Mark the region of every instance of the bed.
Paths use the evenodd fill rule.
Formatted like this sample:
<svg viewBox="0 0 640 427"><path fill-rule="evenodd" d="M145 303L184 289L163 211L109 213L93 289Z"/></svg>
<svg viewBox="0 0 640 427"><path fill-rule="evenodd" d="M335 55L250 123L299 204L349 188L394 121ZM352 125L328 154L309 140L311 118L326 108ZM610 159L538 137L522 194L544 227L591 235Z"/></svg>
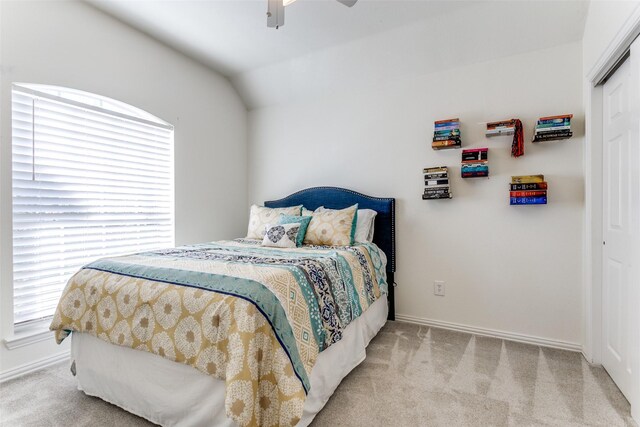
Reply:
<svg viewBox="0 0 640 427"><path fill-rule="evenodd" d="M58 342L72 334L72 370L78 379L78 388L157 424L168 426L308 425L326 403L343 378L364 359L366 346L388 319L394 319L395 227L395 199L368 196L338 187L314 187L263 204L270 209L301 205L308 209L341 209L354 205L376 211L374 241L349 247L326 247L314 246L292 249L267 249L248 239L208 243L96 261L78 272L69 282L52 323Z"/></svg>

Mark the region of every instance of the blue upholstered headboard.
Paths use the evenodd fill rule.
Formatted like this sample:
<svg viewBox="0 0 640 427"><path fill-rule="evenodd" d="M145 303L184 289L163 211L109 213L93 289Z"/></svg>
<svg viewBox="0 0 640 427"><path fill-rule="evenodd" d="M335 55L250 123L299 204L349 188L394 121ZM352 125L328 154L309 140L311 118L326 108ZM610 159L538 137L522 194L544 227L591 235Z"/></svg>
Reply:
<svg viewBox="0 0 640 427"><path fill-rule="evenodd" d="M269 207L282 207L302 204L307 209L314 210L321 206L331 209L341 209L357 204L362 209L371 209L376 211L373 242L388 256L387 271L389 286L389 319L393 320L395 316L394 311L394 276L396 265L395 227L395 198L383 198L368 196L351 190L335 187L314 187L299 191L281 199L270 201L265 201L264 206Z"/></svg>

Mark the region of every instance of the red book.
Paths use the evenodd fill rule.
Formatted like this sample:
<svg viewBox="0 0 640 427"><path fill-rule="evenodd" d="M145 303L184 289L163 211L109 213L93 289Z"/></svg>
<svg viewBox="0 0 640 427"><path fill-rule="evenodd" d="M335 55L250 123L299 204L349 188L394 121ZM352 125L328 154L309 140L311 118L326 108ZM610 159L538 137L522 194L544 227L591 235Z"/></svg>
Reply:
<svg viewBox="0 0 640 427"><path fill-rule="evenodd" d="M536 190L534 191L510 191L510 197L535 197L544 196L548 195L546 190Z"/></svg>
<svg viewBox="0 0 640 427"><path fill-rule="evenodd" d="M438 124L452 122L459 122L459 118L455 118L451 119L448 119L435 121L434 124Z"/></svg>
<svg viewBox="0 0 640 427"><path fill-rule="evenodd" d="M573 114L566 114L564 115L560 115L552 116L542 117L538 120L547 120L571 118L573 117Z"/></svg>

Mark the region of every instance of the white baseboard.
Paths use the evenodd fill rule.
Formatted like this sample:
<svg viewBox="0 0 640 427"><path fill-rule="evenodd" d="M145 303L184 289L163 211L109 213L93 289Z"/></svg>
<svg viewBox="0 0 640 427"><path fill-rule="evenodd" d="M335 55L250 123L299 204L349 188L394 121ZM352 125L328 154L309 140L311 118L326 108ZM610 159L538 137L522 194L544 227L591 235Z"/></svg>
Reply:
<svg viewBox="0 0 640 427"><path fill-rule="evenodd" d="M0 373L0 383L7 381L50 366L68 359L70 358L70 351L66 351L61 353L60 353L34 361L8 370Z"/></svg>
<svg viewBox="0 0 640 427"><path fill-rule="evenodd" d="M414 316L401 314L396 314L396 320L402 322L411 323L472 334L476 335L492 337L523 343L572 351L578 352L582 352L582 344L561 341L522 334L508 332L472 326L437 320L422 318Z"/></svg>

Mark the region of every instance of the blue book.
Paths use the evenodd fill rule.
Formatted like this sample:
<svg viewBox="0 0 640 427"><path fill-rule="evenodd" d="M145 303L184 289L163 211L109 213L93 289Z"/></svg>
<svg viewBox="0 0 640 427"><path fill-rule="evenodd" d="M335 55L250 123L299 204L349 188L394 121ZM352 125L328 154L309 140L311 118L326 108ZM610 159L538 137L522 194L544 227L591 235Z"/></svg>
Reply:
<svg viewBox="0 0 640 427"><path fill-rule="evenodd" d="M455 126L456 128L459 127L459 122L457 121L453 121L449 122L435 123L435 128L437 129L447 127Z"/></svg>
<svg viewBox="0 0 640 427"><path fill-rule="evenodd" d="M459 125L457 124L453 125L447 126L437 126L435 127L435 131L444 131L457 130L459 129Z"/></svg>
<svg viewBox="0 0 640 427"><path fill-rule="evenodd" d="M489 170L488 165L485 163L478 163L474 164L462 164L461 169L464 172L484 172Z"/></svg>
<svg viewBox="0 0 640 427"><path fill-rule="evenodd" d="M535 197L510 197L510 205L532 205L547 204L547 196L539 196Z"/></svg>
<svg viewBox="0 0 640 427"><path fill-rule="evenodd" d="M434 136L458 136L461 134L460 133L459 129L455 129L451 130L435 130L434 132Z"/></svg>
<svg viewBox="0 0 640 427"><path fill-rule="evenodd" d="M538 120L538 125L545 124L570 124L570 118L559 118L555 119Z"/></svg>

